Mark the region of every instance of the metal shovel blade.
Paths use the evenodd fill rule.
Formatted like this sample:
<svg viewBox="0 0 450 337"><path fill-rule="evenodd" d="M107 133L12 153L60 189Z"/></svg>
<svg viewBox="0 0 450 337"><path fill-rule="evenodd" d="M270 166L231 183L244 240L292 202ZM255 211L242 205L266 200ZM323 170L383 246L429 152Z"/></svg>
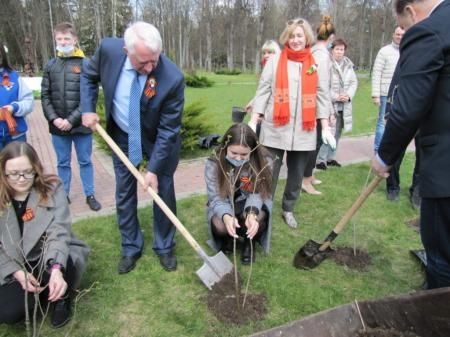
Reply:
<svg viewBox="0 0 450 337"><path fill-rule="evenodd" d="M323 251L318 250L322 245L312 240L308 240L299 250L294 257L293 266L299 269L308 269L306 270L312 269L318 266L333 250L329 246Z"/></svg>
<svg viewBox="0 0 450 337"><path fill-rule="evenodd" d="M213 285L219 282L226 274L230 273L233 269L233 265L229 259L225 255L222 251L211 257L208 256L205 260L204 264L196 272L203 283L211 290Z"/></svg>

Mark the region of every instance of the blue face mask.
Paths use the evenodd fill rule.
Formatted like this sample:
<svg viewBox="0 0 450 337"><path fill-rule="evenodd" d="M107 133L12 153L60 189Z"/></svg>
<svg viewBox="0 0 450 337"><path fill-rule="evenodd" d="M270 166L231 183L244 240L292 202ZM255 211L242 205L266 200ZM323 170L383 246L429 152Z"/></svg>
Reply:
<svg viewBox="0 0 450 337"><path fill-rule="evenodd" d="M74 45L67 45L65 46L58 46L56 47L57 51L63 53L65 55L71 54L74 49Z"/></svg>
<svg viewBox="0 0 450 337"><path fill-rule="evenodd" d="M240 167L244 165L244 164L248 162L248 159L244 159L240 160L234 159L226 155L225 158L232 166L236 167Z"/></svg>

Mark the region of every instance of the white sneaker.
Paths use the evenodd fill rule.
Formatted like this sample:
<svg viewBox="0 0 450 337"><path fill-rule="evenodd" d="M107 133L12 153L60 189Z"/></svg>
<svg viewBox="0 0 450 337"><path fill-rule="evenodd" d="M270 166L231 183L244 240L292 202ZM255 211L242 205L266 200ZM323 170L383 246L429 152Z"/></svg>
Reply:
<svg viewBox="0 0 450 337"><path fill-rule="evenodd" d="M298 226L298 224L292 212L283 211L282 216L285 222L289 227L293 228L297 228Z"/></svg>

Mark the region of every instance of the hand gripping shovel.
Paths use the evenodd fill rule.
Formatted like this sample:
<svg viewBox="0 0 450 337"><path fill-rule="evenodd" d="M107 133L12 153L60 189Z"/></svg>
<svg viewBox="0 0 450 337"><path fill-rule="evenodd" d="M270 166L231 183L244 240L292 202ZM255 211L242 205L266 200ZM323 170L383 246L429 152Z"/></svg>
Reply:
<svg viewBox="0 0 450 337"><path fill-rule="evenodd" d="M371 193L377 186L383 178L378 176L375 176L369 185L365 188L351 207L344 215L335 227L321 244L309 239L305 245L301 247L294 257L293 263L296 268L303 269L312 269L318 266L328 255L332 250L330 246L332 242L338 235Z"/></svg>
<svg viewBox="0 0 450 337"><path fill-rule="evenodd" d="M175 215L159 196L150 186L147 190L157 204L191 246L203 260L205 262L200 269L198 269L196 273L204 284L210 289L211 289L213 285L221 280L223 276L231 272L233 268L233 264L221 251L212 257L208 256L178 219ZM98 122L96 128L98 132L115 153L127 167L141 185L145 186L144 178L129 160L122 151L101 126Z"/></svg>

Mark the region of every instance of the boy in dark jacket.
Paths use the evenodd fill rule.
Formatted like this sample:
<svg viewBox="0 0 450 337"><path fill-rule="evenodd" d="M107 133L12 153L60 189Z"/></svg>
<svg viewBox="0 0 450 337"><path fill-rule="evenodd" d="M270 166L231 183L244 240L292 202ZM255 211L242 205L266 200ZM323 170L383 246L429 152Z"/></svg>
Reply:
<svg viewBox="0 0 450 337"><path fill-rule="evenodd" d="M94 193L93 168L91 159L92 149L92 131L81 124L81 115L79 107L80 97L80 76L84 54L77 46L77 34L72 24L64 22L55 26L54 31L57 53L57 57L49 61L44 70L41 92L41 97L44 114L49 123L49 128L57 158L57 167L58 173L64 184L64 188L68 197L70 192L71 172L71 159L72 143L74 143L78 161L81 179L87 203L92 210L97 211L102 208L100 204L95 198Z"/></svg>

